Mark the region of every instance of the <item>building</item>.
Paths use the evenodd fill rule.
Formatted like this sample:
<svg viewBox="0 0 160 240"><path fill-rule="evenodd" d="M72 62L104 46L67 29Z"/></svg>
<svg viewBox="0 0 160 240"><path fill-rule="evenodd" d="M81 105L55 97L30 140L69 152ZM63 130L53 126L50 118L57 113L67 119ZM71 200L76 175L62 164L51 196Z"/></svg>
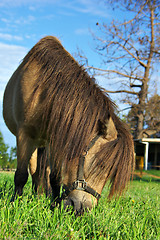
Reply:
<svg viewBox="0 0 160 240"><path fill-rule="evenodd" d="M135 146L136 158L138 162L140 156L143 160L144 158L144 168L145 170L154 169L159 169L160 171L160 132L156 133L154 133L150 129L143 134L143 138L141 139L135 140ZM149 133L153 133L154 134L149 135Z"/></svg>

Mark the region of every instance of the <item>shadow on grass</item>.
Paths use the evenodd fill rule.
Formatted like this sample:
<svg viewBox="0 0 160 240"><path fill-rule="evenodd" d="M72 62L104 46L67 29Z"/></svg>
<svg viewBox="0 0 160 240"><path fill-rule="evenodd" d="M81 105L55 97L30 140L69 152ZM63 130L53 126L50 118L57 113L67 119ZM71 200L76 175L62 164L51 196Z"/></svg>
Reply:
<svg viewBox="0 0 160 240"><path fill-rule="evenodd" d="M159 178L155 178L150 176L144 175L145 176L141 175L143 176L141 177L137 175L134 175L133 181L134 180L135 181L150 182L160 183L160 179Z"/></svg>

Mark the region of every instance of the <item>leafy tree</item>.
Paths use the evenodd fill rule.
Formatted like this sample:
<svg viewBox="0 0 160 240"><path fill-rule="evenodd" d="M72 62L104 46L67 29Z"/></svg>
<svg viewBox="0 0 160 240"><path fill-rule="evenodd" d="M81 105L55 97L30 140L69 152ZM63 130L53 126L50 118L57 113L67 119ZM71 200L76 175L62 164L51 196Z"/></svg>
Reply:
<svg viewBox="0 0 160 240"><path fill-rule="evenodd" d="M143 133L143 129L147 104L146 105L149 91L149 83L153 76L154 67L160 58L160 53L159 49L160 41L160 0L143 0L139 1L133 0L124 0L120 1L116 0L110 0L105 3L110 3L114 10L118 12L117 16L121 15L122 21L113 20L110 24L106 24L96 23L99 30L99 35L94 37L97 45L96 49L103 59L104 68L98 68L87 66L89 69L93 69L95 73L105 75L110 82L114 80L119 88L115 91L104 90L109 93L123 93L124 94L123 102L129 104L132 108L132 114L134 111L135 117L135 138L141 138ZM123 13L124 19L122 16Z"/></svg>
<svg viewBox="0 0 160 240"><path fill-rule="evenodd" d="M16 158L17 154L16 156L17 150L17 149L18 148L14 147L15 148L11 147L9 156L8 167L11 169L15 169L17 164L17 156Z"/></svg>
<svg viewBox="0 0 160 240"><path fill-rule="evenodd" d="M160 96L158 94L154 94L149 100L146 107L145 118L145 124L146 124L148 129L159 131L160 131Z"/></svg>
<svg viewBox="0 0 160 240"><path fill-rule="evenodd" d="M4 142L3 136L0 130L0 165L2 169L6 168L8 163L8 159L9 157L7 152L8 148L8 144L7 146Z"/></svg>

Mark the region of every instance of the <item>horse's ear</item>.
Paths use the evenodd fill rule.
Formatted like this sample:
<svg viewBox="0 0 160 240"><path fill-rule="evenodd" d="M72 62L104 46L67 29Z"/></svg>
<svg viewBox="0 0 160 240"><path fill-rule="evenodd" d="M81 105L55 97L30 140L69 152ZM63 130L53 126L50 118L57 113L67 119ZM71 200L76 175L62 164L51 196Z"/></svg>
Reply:
<svg viewBox="0 0 160 240"><path fill-rule="evenodd" d="M109 117L109 119L107 121L103 122L100 120L99 121L99 132L102 136L103 134L103 137L109 141L111 141L117 138L117 131L114 123L111 117Z"/></svg>

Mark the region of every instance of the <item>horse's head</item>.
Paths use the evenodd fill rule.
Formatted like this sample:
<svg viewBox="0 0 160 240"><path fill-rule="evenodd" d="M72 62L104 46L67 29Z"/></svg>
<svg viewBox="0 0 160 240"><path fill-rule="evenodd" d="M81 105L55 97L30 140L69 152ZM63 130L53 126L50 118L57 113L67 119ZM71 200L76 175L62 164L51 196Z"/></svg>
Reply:
<svg viewBox="0 0 160 240"><path fill-rule="evenodd" d="M80 157L77 161L77 165L70 167L69 171L65 174L63 182L65 190L67 195L64 199L64 207L72 206L75 211L80 214L86 209L90 209L97 204L101 193L106 181L107 173L105 174L103 171L103 175L97 174L98 172L102 172L104 163L100 163L97 165L97 155L106 144L116 139L117 137L117 132L114 124L112 118L108 119L107 123L100 123L100 127L99 134L94 138L92 140L89 145L86 153Z"/></svg>

